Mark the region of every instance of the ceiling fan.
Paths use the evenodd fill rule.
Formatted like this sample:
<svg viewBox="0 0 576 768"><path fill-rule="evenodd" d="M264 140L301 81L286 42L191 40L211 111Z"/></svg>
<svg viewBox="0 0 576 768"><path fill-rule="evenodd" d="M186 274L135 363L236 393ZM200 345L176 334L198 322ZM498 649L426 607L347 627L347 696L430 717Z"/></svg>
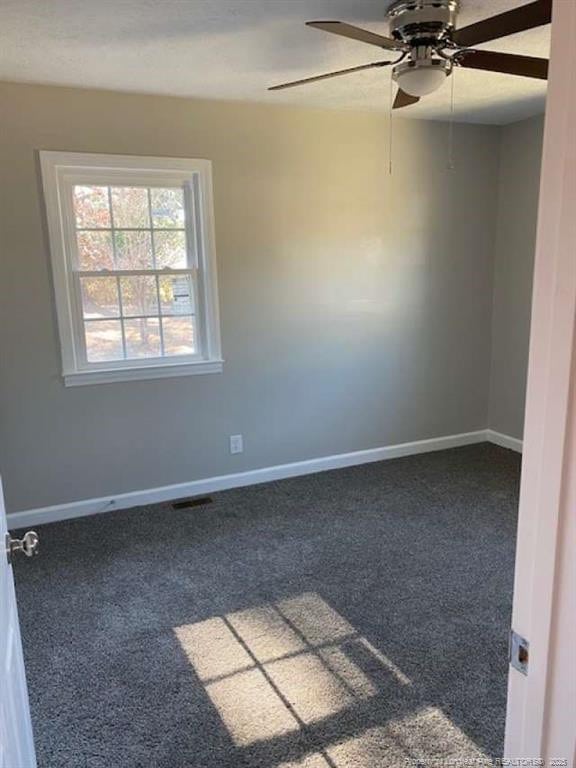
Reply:
<svg viewBox="0 0 576 768"><path fill-rule="evenodd" d="M455 28L461 0L396 0L387 10L391 39L340 21L309 21L308 26L399 53L399 58L392 61L380 61L273 86L267 90L279 90L368 69L393 66L392 75L398 86L393 108L405 107L418 102L420 98L438 89L452 72L455 66L484 70L547 80L548 59L482 50L476 50L473 46L550 23L552 0L538 0L460 29Z"/></svg>

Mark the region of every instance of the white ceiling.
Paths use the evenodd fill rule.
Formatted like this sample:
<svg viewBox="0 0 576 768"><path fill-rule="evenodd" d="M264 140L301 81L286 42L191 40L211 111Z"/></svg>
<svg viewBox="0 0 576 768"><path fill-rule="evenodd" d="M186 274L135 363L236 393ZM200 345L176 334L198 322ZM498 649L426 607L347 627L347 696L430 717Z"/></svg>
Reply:
<svg viewBox="0 0 576 768"><path fill-rule="evenodd" d="M386 69L371 70L271 94L266 89L269 85L388 58L380 49L305 27L305 20L340 19L387 35L384 13L390 0L47 0L0 0L0 80L45 83L208 98L243 100L319 107L388 110L389 104L390 74ZM546 86L544 81L471 70L458 70L455 77L455 119L488 123L507 123L543 112ZM481 47L513 53L549 57L550 26L504 38ZM403 116L430 119L445 119L450 113L450 86L448 82L441 90L402 112ZM463 0L459 27L523 4L523 0Z"/></svg>

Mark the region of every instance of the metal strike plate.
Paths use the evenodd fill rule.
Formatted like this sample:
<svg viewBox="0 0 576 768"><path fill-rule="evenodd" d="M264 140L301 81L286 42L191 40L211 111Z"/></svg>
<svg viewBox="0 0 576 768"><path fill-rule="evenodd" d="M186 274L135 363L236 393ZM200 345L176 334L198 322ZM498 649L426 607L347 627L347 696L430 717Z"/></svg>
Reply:
<svg viewBox="0 0 576 768"><path fill-rule="evenodd" d="M513 630L510 631L509 650L509 658L511 666L526 676L528 674L529 652L529 644L527 640L522 637Z"/></svg>

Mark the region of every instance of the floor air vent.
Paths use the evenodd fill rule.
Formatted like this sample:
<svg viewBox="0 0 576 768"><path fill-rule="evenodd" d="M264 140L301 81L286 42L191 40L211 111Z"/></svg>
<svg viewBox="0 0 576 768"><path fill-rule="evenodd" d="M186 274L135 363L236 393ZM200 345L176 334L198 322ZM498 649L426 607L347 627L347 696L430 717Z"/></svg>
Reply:
<svg viewBox="0 0 576 768"><path fill-rule="evenodd" d="M179 500L172 503L172 509L178 510L190 508L204 505L212 503L212 497L208 496L198 497Z"/></svg>

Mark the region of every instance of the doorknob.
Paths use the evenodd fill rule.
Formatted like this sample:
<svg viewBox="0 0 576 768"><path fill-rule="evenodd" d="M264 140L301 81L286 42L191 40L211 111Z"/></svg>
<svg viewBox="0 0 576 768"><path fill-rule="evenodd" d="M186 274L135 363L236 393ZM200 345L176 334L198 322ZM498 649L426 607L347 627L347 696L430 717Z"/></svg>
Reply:
<svg viewBox="0 0 576 768"><path fill-rule="evenodd" d="M35 531L29 531L20 539L12 538L8 532L5 540L6 548L6 555L9 563L11 563L13 555L17 553L21 553L28 557L31 557L38 554L39 550L39 537Z"/></svg>

